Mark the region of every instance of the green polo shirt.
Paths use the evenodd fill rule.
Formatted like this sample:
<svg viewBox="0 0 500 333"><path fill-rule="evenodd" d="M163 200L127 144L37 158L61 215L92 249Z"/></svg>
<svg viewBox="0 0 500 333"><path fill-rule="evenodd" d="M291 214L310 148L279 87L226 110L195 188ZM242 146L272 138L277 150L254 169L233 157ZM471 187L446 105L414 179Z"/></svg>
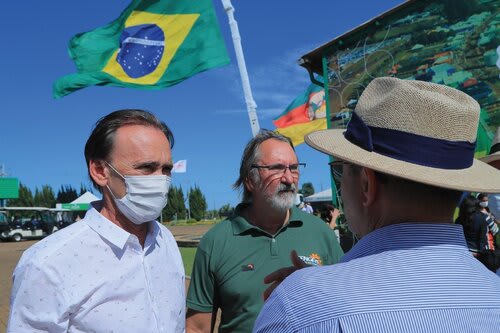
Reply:
<svg viewBox="0 0 500 333"><path fill-rule="evenodd" d="M296 208L292 208L289 223L274 236L252 225L238 215L242 206L238 206L234 217L221 222L209 230L201 240L196 254L187 299L187 307L196 311L214 313L221 307L222 314L219 332L251 332L255 321L263 305L263 294L268 285L264 284L264 277L280 268L291 266L290 251L296 250L301 259L311 265L325 265L337 263L344 254L334 234L322 220L311 214L303 212Z"/></svg>

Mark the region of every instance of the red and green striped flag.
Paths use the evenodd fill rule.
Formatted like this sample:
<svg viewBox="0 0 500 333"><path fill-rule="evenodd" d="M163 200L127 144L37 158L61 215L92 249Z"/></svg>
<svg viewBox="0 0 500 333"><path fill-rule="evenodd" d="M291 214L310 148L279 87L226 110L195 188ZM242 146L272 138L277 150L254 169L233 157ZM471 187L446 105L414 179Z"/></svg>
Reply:
<svg viewBox="0 0 500 333"><path fill-rule="evenodd" d="M83 88L95 85L129 87L145 89L157 89L174 85L200 72L230 63L219 28L211 0L133 0L131 4L124 10L118 19L103 27L84 33L78 34L71 39L69 45L69 52L76 65L78 72L61 78L55 82L53 93L56 99Z"/></svg>
<svg viewBox="0 0 500 333"><path fill-rule="evenodd" d="M304 135L314 131L327 128L326 119L326 106L324 89L312 83L306 90L306 91L292 101L285 111L273 120L274 125L277 127L276 131L290 138L295 146L304 142Z"/></svg>

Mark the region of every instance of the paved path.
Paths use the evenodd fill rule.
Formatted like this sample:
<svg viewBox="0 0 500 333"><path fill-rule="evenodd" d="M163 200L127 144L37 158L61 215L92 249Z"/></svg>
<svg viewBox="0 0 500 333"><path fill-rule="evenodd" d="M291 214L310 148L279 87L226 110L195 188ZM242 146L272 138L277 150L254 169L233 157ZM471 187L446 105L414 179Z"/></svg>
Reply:
<svg viewBox="0 0 500 333"><path fill-rule="evenodd" d="M8 242L0 242L0 333L5 333L6 329L9 310L9 301L11 286L11 276L14 269L22 254L25 250L37 241L23 241L18 243ZM188 225L186 226L171 226L169 228L178 241L178 243L187 244L192 246L196 246L196 242L200 239L202 235L212 227L212 225Z"/></svg>

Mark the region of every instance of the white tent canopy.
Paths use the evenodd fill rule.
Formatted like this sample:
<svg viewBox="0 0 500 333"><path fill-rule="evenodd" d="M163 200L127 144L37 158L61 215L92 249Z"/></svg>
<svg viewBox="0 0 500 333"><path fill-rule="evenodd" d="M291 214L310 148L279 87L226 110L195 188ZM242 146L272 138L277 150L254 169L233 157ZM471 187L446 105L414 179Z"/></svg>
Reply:
<svg viewBox="0 0 500 333"><path fill-rule="evenodd" d="M87 191L79 197L70 203L73 204L88 204L94 201L96 201L101 200L93 194L91 192Z"/></svg>
<svg viewBox="0 0 500 333"><path fill-rule="evenodd" d="M70 203L57 203L56 205L56 209L62 209L76 211L84 211L89 209L90 205L91 202L100 200L100 199L90 192L87 191L79 197Z"/></svg>
<svg viewBox="0 0 500 333"><path fill-rule="evenodd" d="M306 197L304 199L305 202L321 202L332 201L332 190L333 189L329 188L325 190Z"/></svg>

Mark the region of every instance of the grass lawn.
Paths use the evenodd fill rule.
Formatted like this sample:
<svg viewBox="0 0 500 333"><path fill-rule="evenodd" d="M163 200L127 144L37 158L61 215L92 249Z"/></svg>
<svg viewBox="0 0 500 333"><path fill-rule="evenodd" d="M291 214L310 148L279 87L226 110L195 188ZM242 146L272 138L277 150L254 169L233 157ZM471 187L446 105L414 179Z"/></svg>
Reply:
<svg viewBox="0 0 500 333"><path fill-rule="evenodd" d="M186 276L190 276L192 271L193 264L196 251L197 248L193 247L181 247L180 250L184 265L185 271Z"/></svg>

